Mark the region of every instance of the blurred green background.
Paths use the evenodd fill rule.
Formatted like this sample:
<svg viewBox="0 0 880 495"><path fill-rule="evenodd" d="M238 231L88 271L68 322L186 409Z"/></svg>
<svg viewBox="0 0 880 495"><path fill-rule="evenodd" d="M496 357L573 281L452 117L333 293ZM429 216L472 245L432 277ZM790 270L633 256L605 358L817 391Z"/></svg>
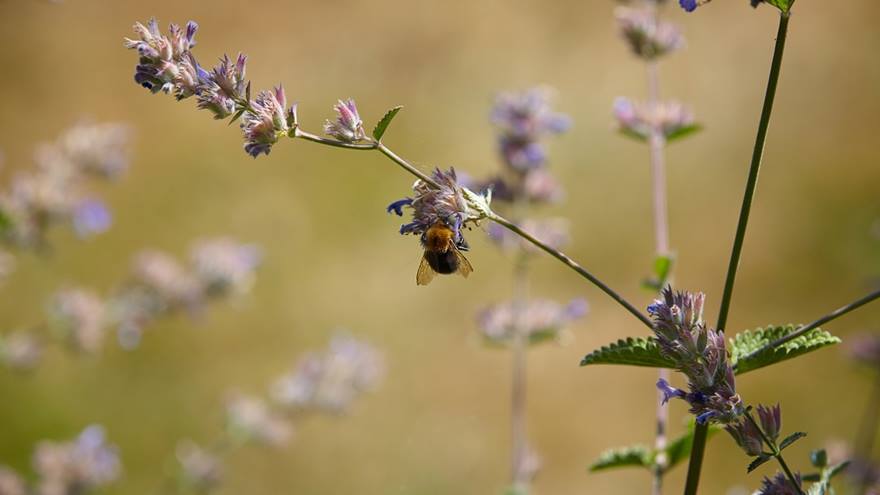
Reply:
<svg viewBox="0 0 880 495"><path fill-rule="evenodd" d="M54 255L23 257L16 273L0 291L0 322L3 332L35 321L53 289L71 282L107 291L128 272L130 257L142 247L158 247L183 256L192 239L225 233L262 246L266 259L253 292L240 302L217 305L197 324L184 317L161 321L133 353L110 346L94 359L54 351L32 376L0 371L0 462L26 470L36 440L69 438L90 422L101 422L121 449L126 476L106 493L152 493L180 437L208 441L223 424L222 398L230 387L259 393L305 349L324 346L334 328L346 328L384 349L388 364L387 379L346 417L301 422L294 444L283 450L244 449L230 459L223 493L499 494L508 475L509 354L480 345L472 315L482 306L510 295L511 265L480 233L471 234L473 277L440 279L426 289L413 286L419 251L415 240L397 235L399 220L384 213L385 204L406 194L413 180L377 154L351 153L302 142L284 142L256 161L242 151L239 131L194 110L194 102L152 95L131 82L136 56L121 46L134 21L156 16L161 23L199 21L197 55L205 65L224 53L246 52L255 89L282 82L306 129L317 131L338 97L354 97L368 123L394 104L406 105L385 141L423 167L453 165L478 177L496 169L494 134L486 119L495 91L547 84L558 89L557 108L573 116L574 128L551 144L552 169L568 188L568 200L546 212L568 216L573 228L572 256L643 307L651 298L637 286L649 268L653 244L646 149L613 133L610 106L615 95L644 97L644 69L618 38L609 1L409 1L239 2L223 0L130 2L4 0L0 2L0 95L0 146L5 156L2 178L31 163L32 148L82 117L130 122L136 131L133 166L120 184L105 189L117 223L110 232L85 243L56 230ZM880 216L877 134L880 111L880 4L873 0L826 2L801 0L795 9L777 103L730 319L730 330L813 319L863 293L880 273L880 241L870 231ZM745 0L718 0L689 16L670 4L665 13L683 26L690 46L662 63L662 92L690 103L706 130L668 150L672 241L678 254L677 285L707 292L709 315L717 309L769 63L777 15L767 6L752 11ZM535 263L533 293L562 299L588 297L592 312L575 326L572 344L540 346L529 355L529 431L545 463L534 488L538 494L647 493L648 475L626 471L588 475L585 467L607 446L652 441L655 370L577 366L582 354L621 336L646 334L643 327L595 289L547 257ZM834 348L740 378L739 390L749 402L782 402L787 430L807 430L811 435L791 449L793 462L805 470L808 448L853 436L870 380ZM770 466L746 477L746 459L725 434L710 441L702 493L725 493L734 486L755 488ZM879 328L880 307L872 306L827 327L840 335ZM672 473L666 493L678 493L685 469ZM676 428L687 411L677 402L670 411Z"/></svg>

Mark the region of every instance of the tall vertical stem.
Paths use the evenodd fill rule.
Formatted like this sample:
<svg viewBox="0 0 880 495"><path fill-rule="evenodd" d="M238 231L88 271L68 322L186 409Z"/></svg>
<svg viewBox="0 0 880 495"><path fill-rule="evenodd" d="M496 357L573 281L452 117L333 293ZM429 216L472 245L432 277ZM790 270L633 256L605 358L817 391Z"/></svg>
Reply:
<svg viewBox="0 0 880 495"><path fill-rule="evenodd" d="M872 457L878 426L880 423L880 370L875 371L875 381L864 412L864 416L858 430L855 445L855 457L864 462L869 461ZM865 472L858 481L859 487L857 493L861 494L866 492L871 481L869 475Z"/></svg>
<svg viewBox="0 0 880 495"><path fill-rule="evenodd" d="M529 288L528 269L528 253L520 248L514 265L513 284L514 330L512 342L511 424L511 483L517 493L528 493L530 474L526 465L529 452L527 433L527 360L528 340L526 318ZM520 222L525 218L528 208L528 201L522 194L518 194L514 201L513 209L514 221Z"/></svg>
<svg viewBox="0 0 880 495"><path fill-rule="evenodd" d="M726 325L736 274L741 255L744 238L761 163L781 67L790 16L790 12L781 12L775 46L754 148L749 173L729 264L716 329L723 330ZM708 424L696 424L694 438L687 476L685 491L685 495L696 495L699 482L708 429Z"/></svg>

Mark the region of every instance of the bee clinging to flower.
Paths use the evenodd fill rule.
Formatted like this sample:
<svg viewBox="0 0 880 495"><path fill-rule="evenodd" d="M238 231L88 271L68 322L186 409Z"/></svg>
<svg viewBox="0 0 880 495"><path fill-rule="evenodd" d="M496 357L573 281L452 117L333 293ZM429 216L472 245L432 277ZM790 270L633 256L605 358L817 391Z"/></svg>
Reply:
<svg viewBox="0 0 880 495"><path fill-rule="evenodd" d="M469 250L462 232L468 225L486 217L489 212L489 196L482 196L471 191L459 184L454 168L448 171L434 170L432 177L436 184L430 184L418 179L413 186L414 198L406 198L395 202L388 206L387 211L402 216L404 207L413 208L413 221L400 227L400 234L419 234L424 253L417 272L416 281L418 285L426 285L433 279L435 274L449 274L458 273L467 278L474 268L461 252Z"/></svg>

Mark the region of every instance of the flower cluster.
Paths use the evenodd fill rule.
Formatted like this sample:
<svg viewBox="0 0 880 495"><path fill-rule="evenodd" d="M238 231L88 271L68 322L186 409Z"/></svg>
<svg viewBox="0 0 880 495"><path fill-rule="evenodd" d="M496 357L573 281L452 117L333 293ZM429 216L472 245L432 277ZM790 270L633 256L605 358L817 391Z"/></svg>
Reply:
<svg viewBox="0 0 880 495"><path fill-rule="evenodd" d="M386 210L403 217L403 207L411 208L413 212L412 222L402 225L399 230L402 235L413 234L422 237L428 229L438 223L448 226L454 233L455 243L465 245L461 229L486 217L489 211L490 195L478 195L460 184L454 169L450 168L447 172L436 168L431 177L440 188L419 179L413 185L414 196L393 202Z"/></svg>
<svg viewBox="0 0 880 495"><path fill-rule="evenodd" d="M566 334L567 327L571 322L584 316L588 310L588 304L582 299L574 299L565 306L554 301L545 299L529 299L524 306L512 301L493 305L481 311L477 316L477 321L480 327L482 335L487 342L499 345L509 344L513 339L516 331L521 331L529 342L535 343L550 339L563 340Z"/></svg>
<svg viewBox="0 0 880 495"><path fill-rule="evenodd" d="M649 60L657 58L674 51L684 46L684 39L678 27L672 23L659 20L652 9L621 6L615 10L615 16L623 36L628 43L633 53L642 58Z"/></svg>
<svg viewBox="0 0 880 495"><path fill-rule="evenodd" d="M758 456L763 452L764 438L755 423L748 418L742 416L739 420L726 424L725 429L748 456ZM757 406L760 427L767 439L775 444L781 431L781 409L778 404L769 408L762 405Z"/></svg>
<svg viewBox="0 0 880 495"><path fill-rule="evenodd" d="M352 143L363 140L366 136L363 125L356 106L354 100L349 98L347 101L339 100L334 107L337 117L335 121L327 120L324 126L325 133L343 142Z"/></svg>
<svg viewBox="0 0 880 495"><path fill-rule="evenodd" d="M253 100L250 96L250 84L246 79L246 56L240 53L234 62L225 54L210 72L201 67L192 52L195 42L194 36L198 27L194 21L188 22L184 30L175 24L170 24L168 37L160 33L157 20L151 19L146 26L138 22L133 28L139 39L125 39L125 47L139 51L140 58L134 76L135 82L155 93L159 92L172 93L180 100L195 96L198 108L211 112L215 119L236 118L241 117L241 128L245 139L244 150L253 157L269 153L279 137L296 128L296 105L288 108L285 94L281 85L271 90L260 91Z"/></svg>
<svg viewBox="0 0 880 495"><path fill-rule="evenodd" d="M293 433L292 426L262 398L235 393L227 400L226 411L228 430L232 436L271 446L282 446L289 441Z"/></svg>
<svg viewBox="0 0 880 495"><path fill-rule="evenodd" d="M695 414L699 423L710 421L729 423L737 419L744 412L740 396L736 392L734 373L728 359L723 331L708 328L703 321L704 293L675 292L668 286L661 292L661 297L647 308L654 321L654 333L662 353L674 362L677 369L687 376L689 388L688 392L670 386L666 380L660 379L656 385L664 394L664 402L674 397L686 400L691 406L691 412Z"/></svg>
<svg viewBox="0 0 880 495"><path fill-rule="evenodd" d="M42 356L43 350L43 346L33 333L28 331L18 330L0 336L0 363L8 368L15 370L29 370L37 366Z"/></svg>
<svg viewBox="0 0 880 495"><path fill-rule="evenodd" d="M39 247L45 245L47 229L53 224L68 223L81 238L107 231L111 221L110 214L103 202L91 196L86 186L88 178L115 179L127 168L129 129L125 125L111 123L99 124L81 123L69 129L55 141L39 146L35 154L35 168L14 176L9 187L0 192L0 242L20 247ZM0 272L9 271L10 261L0 261Z"/></svg>
<svg viewBox="0 0 880 495"><path fill-rule="evenodd" d="M560 134L570 127L571 122L567 115L553 112L550 107L551 92L546 88L534 88L522 93L503 93L499 95L491 115L491 120L500 130L499 143L500 152L507 166L520 173L524 173L531 169L539 168L546 163L546 155L541 140L545 134Z"/></svg>
<svg viewBox="0 0 880 495"><path fill-rule="evenodd" d="M62 290L56 293L51 302L48 311L50 324L74 349L89 353L97 352L102 347L107 319L107 310L105 302L94 292L86 289L72 288Z"/></svg>
<svg viewBox="0 0 880 495"><path fill-rule="evenodd" d="M222 479L223 471L222 463L218 456L214 455L208 450L189 440L184 440L179 443L176 450L176 457L181 469L182 484L192 488L195 493L206 493L218 487Z"/></svg>
<svg viewBox="0 0 880 495"><path fill-rule="evenodd" d="M880 370L880 335L868 333L857 335L849 339L847 349L851 358L856 361L865 365L873 367Z"/></svg>
<svg viewBox="0 0 880 495"><path fill-rule="evenodd" d="M803 493L801 478L799 474L795 474L795 478L797 482L798 486L794 486L792 482L782 473L776 473L772 478L764 477L761 488L754 493L754 495L798 495Z"/></svg>
<svg viewBox="0 0 880 495"><path fill-rule="evenodd" d="M120 343L126 348L137 347L145 325L163 315L183 310L194 312L202 308L207 299L244 293L252 286L254 273L260 262L259 250L255 246L239 243L229 238L219 238L196 242L191 251L191 267L184 266L173 255L157 250L144 250L135 257L130 278L112 298L113 320L118 326Z"/></svg>
<svg viewBox="0 0 880 495"><path fill-rule="evenodd" d="M107 443L104 430L100 425L90 425L76 439L66 442L54 442L44 441L37 445L33 460L34 469L39 477L36 493L47 495L70 495L80 493L85 493L115 481L120 476L121 468L117 448Z"/></svg>
<svg viewBox="0 0 880 495"><path fill-rule="evenodd" d="M271 393L273 400L282 407L294 410L306 410L339 414L347 410L355 399L362 393L373 389L384 373L384 364L381 354L370 345L346 335L337 335L331 341L327 350L321 353L312 352L305 355L291 372L280 377L272 386Z"/></svg>
<svg viewBox="0 0 880 495"><path fill-rule="evenodd" d="M682 103L675 101L660 102L653 104L636 102L624 97L620 97L615 100L613 107L613 113L621 132L633 135L645 140L649 139L655 130L662 136L667 139L682 131L694 125L694 117L692 112Z"/></svg>

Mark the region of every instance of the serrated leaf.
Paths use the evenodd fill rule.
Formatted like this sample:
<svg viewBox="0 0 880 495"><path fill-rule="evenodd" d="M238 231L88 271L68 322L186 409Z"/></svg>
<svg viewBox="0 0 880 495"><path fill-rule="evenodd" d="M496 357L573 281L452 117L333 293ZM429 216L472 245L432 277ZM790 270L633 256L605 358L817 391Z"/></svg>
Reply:
<svg viewBox="0 0 880 495"><path fill-rule="evenodd" d="M672 132L666 136L667 143L671 143L682 139L686 137L696 133L702 130L703 126L699 124L689 124L691 125L684 126Z"/></svg>
<svg viewBox="0 0 880 495"><path fill-rule="evenodd" d="M797 330L798 326L790 324L782 326L770 326L742 332L730 339L731 357L737 374L741 374L805 354L829 345L840 343L841 339L818 327L778 347L765 350L749 358L744 358L749 354L760 349L766 345Z"/></svg>
<svg viewBox="0 0 880 495"><path fill-rule="evenodd" d="M758 456L748 465L747 472L750 473L774 457L774 456L763 453Z"/></svg>
<svg viewBox="0 0 880 495"><path fill-rule="evenodd" d="M661 354L658 344L653 338L634 338L630 337L602 347L586 355L581 362L581 366L596 364L611 364L666 368L675 368L674 362Z"/></svg>
<svg viewBox="0 0 880 495"><path fill-rule="evenodd" d="M807 436L807 433L803 432L795 432L784 439L779 445L779 449L780 451L786 448L794 443L798 440Z"/></svg>
<svg viewBox="0 0 880 495"><path fill-rule="evenodd" d="M403 107L401 106L397 106L385 112L385 114L376 125L373 130L372 135L377 141L381 139L391 122L397 114Z"/></svg>
<svg viewBox="0 0 880 495"><path fill-rule="evenodd" d="M634 446L612 449L603 452L595 462L590 466L589 471L594 472L609 469L623 467L636 467L653 468L653 450L640 444Z"/></svg>

